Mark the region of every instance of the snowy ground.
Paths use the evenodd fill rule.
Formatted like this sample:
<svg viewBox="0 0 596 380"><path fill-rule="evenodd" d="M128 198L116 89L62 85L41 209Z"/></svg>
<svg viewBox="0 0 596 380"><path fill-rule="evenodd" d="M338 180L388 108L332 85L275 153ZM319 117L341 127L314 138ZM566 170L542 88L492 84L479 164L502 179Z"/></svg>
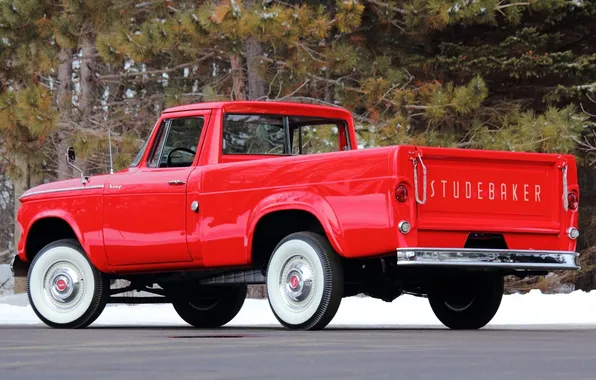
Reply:
<svg viewBox="0 0 596 380"><path fill-rule="evenodd" d="M12 273L11 266L6 264L0 264L0 296L13 294L14 284L14 278L12 277Z"/></svg>
<svg viewBox="0 0 596 380"><path fill-rule="evenodd" d="M588 292L576 291L569 294L546 295L537 290L525 295L506 295L497 314L488 326L515 325L575 325L596 327L596 291ZM336 316L329 326L424 326L443 327L434 315L426 299L405 295L390 303L368 298L354 297L344 299ZM161 304L159 305L109 305L94 325L144 326L188 326L177 315L171 305ZM41 324L28 304L26 295L21 294L0 297L0 325L15 324ZM280 326L270 310L266 300L248 299L240 313L227 326Z"/></svg>

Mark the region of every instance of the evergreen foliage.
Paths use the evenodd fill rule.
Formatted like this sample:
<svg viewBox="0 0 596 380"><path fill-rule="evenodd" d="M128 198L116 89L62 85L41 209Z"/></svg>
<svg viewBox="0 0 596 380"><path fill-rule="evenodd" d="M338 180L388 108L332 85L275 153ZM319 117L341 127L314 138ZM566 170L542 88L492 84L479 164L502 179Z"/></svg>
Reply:
<svg viewBox="0 0 596 380"><path fill-rule="evenodd" d="M248 97L243 91L256 81L265 88L265 98L340 105L354 111L362 147L404 143L470 148L575 153L582 163L591 164L596 145L594 125L596 80L596 22L596 3L583 0L306 0L295 1L219 0L140 1L124 0L0 0L0 148L13 165L22 158L52 181L58 156L54 139L63 131L90 173L107 172L107 129L112 131L117 170L127 166L154 125L157 115L165 107L193 102ZM72 83L66 87L75 112L58 107L58 73L61 49L72 49ZM325 136L316 144L310 145L324 147Z"/></svg>
<svg viewBox="0 0 596 380"><path fill-rule="evenodd" d="M296 99L324 100L354 110L364 132L374 130L374 145L408 142L436 145L496 149L574 152L591 122L578 106L594 75L594 52L584 41L595 31L589 20L596 10L594 4L553 0L520 2L495 0L329 1L302 1L292 5L281 1L262 2L237 0L160 2L64 1L59 6L39 0L24 0L17 9L11 1L3 0L1 17L5 39L12 41L20 68L19 81L28 73L48 87L56 69L58 48L80 48L82 37L92 35L98 58L93 60L95 103L90 117L98 127L95 132L75 127L72 136L83 157L100 154L105 145L102 133L107 126L116 133L119 151L130 159L151 126L151 119L164 107L192 102L232 97L231 59L243 55L245 40L253 37L264 50L256 69L267 87L267 99ZM25 25L35 25L24 34L13 32ZM40 129L34 124L27 124L34 136ZM81 95L74 88L73 102Z"/></svg>

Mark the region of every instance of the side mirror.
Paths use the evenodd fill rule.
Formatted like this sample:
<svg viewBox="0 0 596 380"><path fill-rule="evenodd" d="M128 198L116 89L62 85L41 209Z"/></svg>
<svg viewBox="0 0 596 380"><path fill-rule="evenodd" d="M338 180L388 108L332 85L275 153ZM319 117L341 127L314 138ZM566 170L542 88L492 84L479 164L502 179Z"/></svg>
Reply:
<svg viewBox="0 0 596 380"><path fill-rule="evenodd" d="M68 147L66 155L66 158L67 164L76 170L80 172L81 176L81 183L85 184L86 183L88 182L88 178L86 177L81 169L74 165L74 163L76 159L75 151L73 147Z"/></svg>
<svg viewBox="0 0 596 380"><path fill-rule="evenodd" d="M73 163L74 163L76 158L75 151L73 147L69 147L67 150L67 162L72 164Z"/></svg>

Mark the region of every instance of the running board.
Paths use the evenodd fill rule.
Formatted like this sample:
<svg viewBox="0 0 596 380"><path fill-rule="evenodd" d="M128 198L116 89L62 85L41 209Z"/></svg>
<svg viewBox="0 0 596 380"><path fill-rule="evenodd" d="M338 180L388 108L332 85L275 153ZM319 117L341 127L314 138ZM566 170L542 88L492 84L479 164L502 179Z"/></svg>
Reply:
<svg viewBox="0 0 596 380"><path fill-rule="evenodd" d="M248 284L246 285L265 284L266 282L266 277L262 273L261 269L253 269L255 270L232 271L216 275L201 279L200 282L202 284L211 284L215 285L222 284Z"/></svg>
<svg viewBox="0 0 596 380"><path fill-rule="evenodd" d="M426 266L449 267L480 268L505 268L509 269L546 271L559 270L580 270L579 253L571 251L512 250L504 249L447 248L414 248L397 248L397 266Z"/></svg>

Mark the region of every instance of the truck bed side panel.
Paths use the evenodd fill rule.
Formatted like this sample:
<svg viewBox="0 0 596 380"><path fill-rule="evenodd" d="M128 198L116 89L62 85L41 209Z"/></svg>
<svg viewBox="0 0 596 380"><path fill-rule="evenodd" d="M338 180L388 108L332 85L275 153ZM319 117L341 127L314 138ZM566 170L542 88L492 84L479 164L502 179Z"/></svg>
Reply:
<svg viewBox="0 0 596 380"><path fill-rule="evenodd" d="M396 221L392 210L396 153L398 149L394 147L341 152L309 156L272 158L241 163L206 166L201 187L201 207L204 218L202 225L202 263L207 266L244 265L250 263L251 224L253 226L267 208L290 208L294 205L312 209L325 227L325 219L340 221L331 233L339 232L336 249L344 256L356 256L393 251L397 245Z"/></svg>

